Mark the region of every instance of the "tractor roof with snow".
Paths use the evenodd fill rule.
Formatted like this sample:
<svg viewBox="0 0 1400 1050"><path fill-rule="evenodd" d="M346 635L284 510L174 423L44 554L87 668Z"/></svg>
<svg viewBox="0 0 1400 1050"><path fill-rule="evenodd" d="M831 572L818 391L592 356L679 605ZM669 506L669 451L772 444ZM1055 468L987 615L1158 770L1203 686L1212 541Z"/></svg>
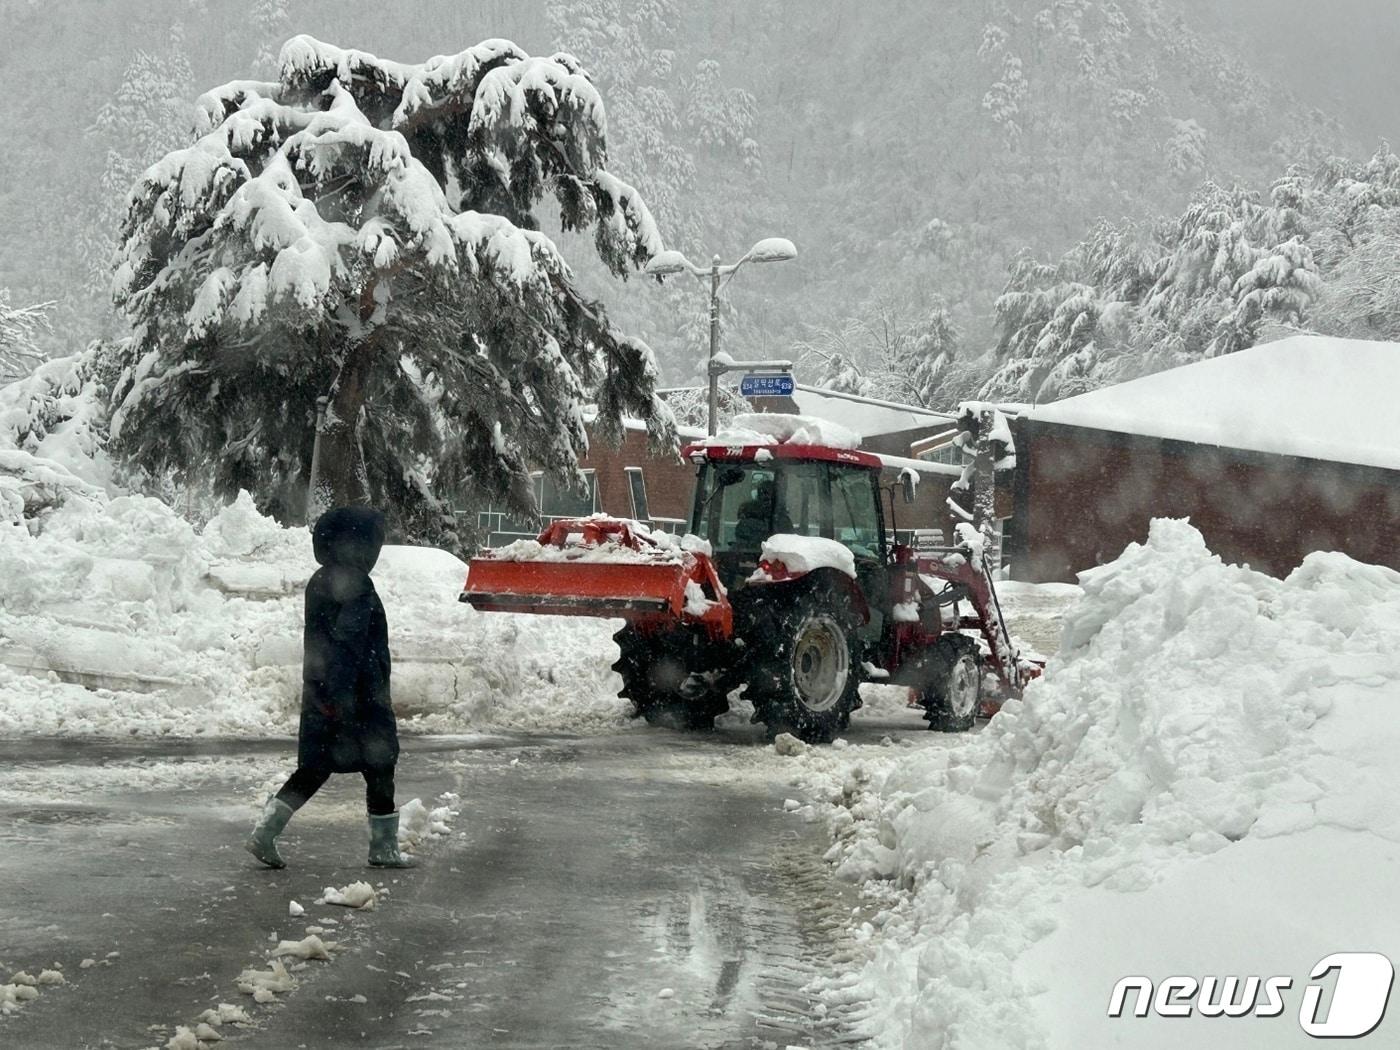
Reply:
<svg viewBox="0 0 1400 1050"><path fill-rule="evenodd" d="M601 516L552 522L538 537L485 552L472 560L463 599L481 610L618 617L622 692L649 721L687 728L709 728L737 688L754 704L754 719L812 742L828 741L848 723L864 680L891 681L914 689L932 728L961 731L995 707L997 696L1015 695L1040 669L1017 652L1002 619L978 534L961 526L957 546L916 549L898 543L885 515L883 458L858 449L856 436L801 417L740 416L740 427L682 451L698 470L688 534L679 537L653 531L641 523Z"/></svg>

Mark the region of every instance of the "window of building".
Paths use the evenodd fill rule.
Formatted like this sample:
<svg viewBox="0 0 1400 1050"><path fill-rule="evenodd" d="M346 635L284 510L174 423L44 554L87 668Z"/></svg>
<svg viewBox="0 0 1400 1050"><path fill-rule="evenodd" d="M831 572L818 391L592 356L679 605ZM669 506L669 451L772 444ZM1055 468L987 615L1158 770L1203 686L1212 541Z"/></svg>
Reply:
<svg viewBox="0 0 1400 1050"><path fill-rule="evenodd" d="M625 473L627 477L632 516L636 521L647 522L651 517L649 510L644 474L641 467L625 467Z"/></svg>
<svg viewBox="0 0 1400 1050"><path fill-rule="evenodd" d="M585 517L597 511L597 495L596 472L592 470L584 470L585 486L581 489L576 489L541 474L534 474L536 499L542 518Z"/></svg>
<svg viewBox="0 0 1400 1050"><path fill-rule="evenodd" d="M946 444L919 452L918 458L931 462L957 466L962 466L965 460L961 449L950 442Z"/></svg>

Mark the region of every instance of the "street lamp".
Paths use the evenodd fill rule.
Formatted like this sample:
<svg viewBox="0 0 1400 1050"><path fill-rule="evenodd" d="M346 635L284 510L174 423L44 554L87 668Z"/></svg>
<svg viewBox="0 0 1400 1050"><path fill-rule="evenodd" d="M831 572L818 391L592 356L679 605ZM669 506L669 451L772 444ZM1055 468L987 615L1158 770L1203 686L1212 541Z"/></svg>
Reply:
<svg viewBox="0 0 1400 1050"><path fill-rule="evenodd" d="M713 437L717 428L718 400L718 377L726 372L740 369L773 372L790 372L792 365L790 361L735 362L718 360L719 319L718 304L722 276L725 285L744 264L787 261L796 258L797 252L791 241L784 238L772 237L757 241L737 263L724 265L716 255L707 269L691 263L679 250L665 250L653 257L644 269L649 276L665 276L685 272L703 281L708 276L710 284L709 318L710 336L708 374L709 392L707 434Z"/></svg>

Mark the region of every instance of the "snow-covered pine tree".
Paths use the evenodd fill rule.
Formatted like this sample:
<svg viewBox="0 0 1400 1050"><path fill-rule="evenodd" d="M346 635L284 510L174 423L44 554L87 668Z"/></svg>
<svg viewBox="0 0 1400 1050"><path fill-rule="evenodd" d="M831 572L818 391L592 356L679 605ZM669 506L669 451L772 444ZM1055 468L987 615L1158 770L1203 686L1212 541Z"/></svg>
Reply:
<svg viewBox="0 0 1400 1050"><path fill-rule="evenodd" d="M1145 313L1158 318L1182 335L1189 358L1217 356L1252 346L1263 319L1298 320L1317 289L1312 253L1300 239L1291 235L1279 242L1293 220L1290 213L1262 203L1256 194L1238 186L1222 187L1210 181L1202 187L1178 222L1164 230L1157 280L1143 302Z"/></svg>
<svg viewBox="0 0 1400 1050"><path fill-rule="evenodd" d="M164 50L138 50L127 64L121 82L111 97L99 108L88 132L100 145L104 161L95 191L91 191L79 249L87 275L89 292L110 310L112 260L131 187L151 160L178 146L187 136L194 108L188 101L193 87L193 76L185 51L183 26L174 25Z"/></svg>
<svg viewBox="0 0 1400 1050"><path fill-rule="evenodd" d="M749 91L723 84L719 62L703 57L688 70L677 54L685 8L676 0L551 0L545 14L557 46L565 47L586 65L607 100L610 158L624 171L651 208L672 245L680 247L700 263L725 242L715 242L713 233L751 224L732 220L743 194L727 193L716 172L735 172L744 180L759 169L759 150L753 138L757 121L756 103ZM642 304L624 304L626 318L666 333L666 370L675 382L704 381L709 329L708 301L687 282L676 281L654 290ZM733 349L738 320L731 300L721 299L722 343ZM708 157L721 159L705 182L698 182L699 164Z"/></svg>
<svg viewBox="0 0 1400 1050"><path fill-rule="evenodd" d="M37 341L38 336L49 328L49 311L55 306L52 302L15 306L11 304L9 289L0 288L0 383L28 374L45 357Z"/></svg>
<svg viewBox="0 0 1400 1050"><path fill-rule="evenodd" d="M911 302L899 296L880 294L861 304L856 315L835 326L813 326L807 338L793 345L796 356L815 371L815 384L830 390L889 401L935 407L941 402L946 371L957 356L960 334L940 296L927 296L920 302Z"/></svg>
<svg viewBox="0 0 1400 1050"><path fill-rule="evenodd" d="M257 39L257 49L253 59L253 69L260 76L276 76L278 71L278 50L281 42L287 39L291 24L289 10L290 0L253 0L250 17Z"/></svg>
<svg viewBox="0 0 1400 1050"><path fill-rule="evenodd" d="M699 428L706 428L708 420L708 389L705 385L672 389L664 395L679 424ZM753 405L734 388L720 385L718 389L718 426L721 431L730 423L735 415L754 412Z"/></svg>
<svg viewBox="0 0 1400 1050"><path fill-rule="evenodd" d="M963 402L958 406L957 419L958 432L953 442L965 456L961 477L951 487L948 505L955 515L971 525L978 534L990 568L996 571L1000 566L1000 551L996 533L996 474L1016 468L1014 441L1006 417L994 405L982 402Z"/></svg>
<svg viewBox="0 0 1400 1050"><path fill-rule="evenodd" d="M418 65L395 63L300 36L282 47L277 82L233 82L201 97L197 141L151 166L134 187L113 289L135 332L117 353L111 425L114 450L153 474L202 475L225 496L244 488L285 521L323 505L375 501L409 534L432 537L447 527L448 501L471 491L530 512L532 467L581 484L576 459L586 447L585 400L597 403L597 429L616 438L624 413L644 420L657 447L674 444L673 417L654 391L656 372L649 348L614 331L600 306L582 297L554 243L535 230L534 209L550 194L566 229L593 229L596 254L620 277L662 249L661 239L642 197L606 169L605 117L601 96L571 56L532 57L498 39ZM317 491L306 506L319 398L325 397Z"/></svg>
<svg viewBox="0 0 1400 1050"><path fill-rule="evenodd" d="M1005 291L996 303L999 369L982 388L982 398L1034 401L1054 400L1170 366L1253 346L1266 323L1299 323L1320 286L1301 209L1304 204L1295 180L1281 180L1267 204L1246 189L1205 183L1178 221L1162 225L1148 244L1134 225L1099 223L1091 235L1052 265L1023 256L1013 264Z"/></svg>

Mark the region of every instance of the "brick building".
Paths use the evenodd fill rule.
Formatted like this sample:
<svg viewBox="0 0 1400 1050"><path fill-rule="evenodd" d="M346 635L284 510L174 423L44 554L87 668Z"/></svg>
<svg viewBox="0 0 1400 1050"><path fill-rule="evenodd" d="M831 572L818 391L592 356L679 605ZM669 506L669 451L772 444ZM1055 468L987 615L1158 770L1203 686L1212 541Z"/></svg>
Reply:
<svg viewBox="0 0 1400 1050"><path fill-rule="evenodd" d="M647 447L647 435L641 423L627 421L623 442L617 448L601 440L592 441L589 453L580 462L588 483L587 491L575 492L557 485L541 474L536 474L536 501L545 519L583 516L598 512L650 522L656 528L682 533L688 526L696 467L674 456L652 456ZM948 487L961 469L941 462L912 459L911 445L935 435L952 434L953 420L947 414L800 386L791 398L754 398L755 410L795 413L837 423L862 435L861 448L880 454L893 462L886 470L886 481L895 482L903 465L917 469L920 479L916 501L911 507L896 500L896 523L899 528L949 528L945 503ZM488 547L537 534L538 525L494 509L478 511L476 524ZM703 439L703 430L680 427L681 444Z"/></svg>
<svg viewBox="0 0 1400 1050"><path fill-rule="evenodd" d="M1363 561L1400 568L1400 344L1297 336L1023 411L1013 423L1018 458L1006 546L1014 577L1040 581L1072 581L1076 572L1115 558L1129 542L1144 540L1152 517L1188 517L1222 559L1285 576L1312 550L1339 550Z"/></svg>

